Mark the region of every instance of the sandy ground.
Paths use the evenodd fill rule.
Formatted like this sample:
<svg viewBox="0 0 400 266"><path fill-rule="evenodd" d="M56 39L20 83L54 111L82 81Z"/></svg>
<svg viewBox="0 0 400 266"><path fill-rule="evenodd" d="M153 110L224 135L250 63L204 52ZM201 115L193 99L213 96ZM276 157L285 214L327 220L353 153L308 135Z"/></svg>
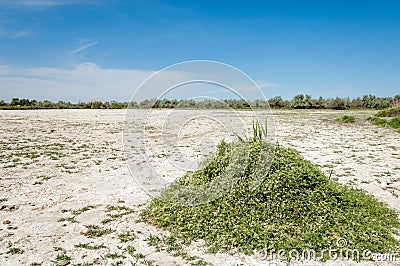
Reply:
<svg viewBox="0 0 400 266"><path fill-rule="evenodd" d="M269 265L268 261L257 261L254 257L246 257L239 254L209 254L205 252L201 242L188 246L180 246L169 234L140 221L140 212L152 198L141 189L131 176L123 150L123 132L124 110L42 110L38 111L0 111L0 265L206 265ZM282 145L295 148L338 182L366 190L400 212L400 134L391 129L378 128L364 121L375 112L371 111L274 111L276 140ZM213 146L219 139L228 137L218 123L204 122L187 122L179 134L179 140L164 136L167 146L179 149L183 157L190 158L190 162L174 169L165 161L169 151L162 151L163 137L157 133L163 126L160 119L170 111L157 109L146 122L147 111L135 110L131 130L130 141L125 140L127 151L138 157L134 170L137 177L143 177L154 171L169 180L196 166L203 153L212 152ZM334 119L349 113L357 118L356 124L340 124ZM208 111L208 115L230 121L231 111ZM145 147L138 149L135 141L143 140L141 135L144 125L147 131ZM196 111L182 111L175 111L175 120L188 114L196 116ZM336 261L325 264L335 265L340 264L352 265L357 263ZM294 264L316 265L315 262L295 262ZM185 158L169 158L177 163ZM368 262L369 265L382 265L377 262ZM156 235L160 240L153 244ZM150 160L153 170L148 169ZM247 123L252 121L249 115ZM277 260L272 265L280 264ZM399 264L400 253L397 258Z"/></svg>

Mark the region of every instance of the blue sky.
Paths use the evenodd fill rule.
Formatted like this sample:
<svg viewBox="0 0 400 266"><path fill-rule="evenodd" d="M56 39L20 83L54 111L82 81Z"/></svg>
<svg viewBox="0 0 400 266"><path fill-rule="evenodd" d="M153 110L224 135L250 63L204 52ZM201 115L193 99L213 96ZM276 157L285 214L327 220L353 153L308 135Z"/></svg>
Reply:
<svg viewBox="0 0 400 266"><path fill-rule="evenodd" d="M220 61L241 69L259 83L267 99L276 95L290 98L299 93L328 97L354 97L369 93L381 96L392 96L400 93L400 1L383 0L379 1L306 0L243 1L154 1L88 0L84 1L66 0L0 0L0 99L9 100L13 97L57 100L84 101L99 98L103 100L128 100L139 84L152 73L172 64L193 59L204 59Z"/></svg>

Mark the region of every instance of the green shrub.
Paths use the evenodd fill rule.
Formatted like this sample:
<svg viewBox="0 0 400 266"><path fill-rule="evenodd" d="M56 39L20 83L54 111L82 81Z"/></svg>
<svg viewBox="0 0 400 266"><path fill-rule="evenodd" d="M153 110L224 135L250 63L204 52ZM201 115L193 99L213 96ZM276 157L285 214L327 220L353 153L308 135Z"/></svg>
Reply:
<svg viewBox="0 0 400 266"><path fill-rule="evenodd" d="M378 117L370 117L366 120L371 121L375 124L373 125L382 126L388 126L396 129L400 129L400 117L396 117L389 120L380 118Z"/></svg>
<svg viewBox="0 0 400 266"><path fill-rule="evenodd" d="M338 122L347 123L354 123L356 120L354 116L351 116L346 115L342 116L343 117L337 119Z"/></svg>
<svg viewBox="0 0 400 266"><path fill-rule="evenodd" d="M399 246L399 242L392 235L400 226L396 212L364 191L346 187L334 182L327 177L315 166L293 149L275 146L275 156L269 172L259 173L263 178L261 185L254 190L248 189L256 168L258 156L262 150L271 149L271 145L257 139L252 139L230 144L223 142L219 145L215 156L208 165L192 173L189 173L175 182L188 186L205 184L216 179L226 168L232 154L232 149L238 145L250 145L249 161L245 167L244 173L227 193L211 202L201 205L187 207L169 203L156 198L142 214L143 219L154 225L168 230L188 241L203 239L211 251L238 249L248 254L257 249L278 249L292 250L313 249L317 251L330 248L337 248L336 242L339 237L347 240L346 248L360 250L369 249L373 252L385 253L390 252ZM162 193L174 195L172 186Z"/></svg>
<svg viewBox="0 0 400 266"><path fill-rule="evenodd" d="M392 128L399 129L400 129L400 116L398 117L396 117L392 119L388 122L388 125L392 127Z"/></svg>
<svg viewBox="0 0 400 266"><path fill-rule="evenodd" d="M374 115L377 117L396 117L400 116L400 108L390 108L392 109L387 109L379 111L377 114Z"/></svg>
<svg viewBox="0 0 400 266"><path fill-rule="evenodd" d="M385 119L380 118L376 117L369 117L368 116L367 121L369 121L373 122L374 125L381 126L385 126L387 124L387 120Z"/></svg>

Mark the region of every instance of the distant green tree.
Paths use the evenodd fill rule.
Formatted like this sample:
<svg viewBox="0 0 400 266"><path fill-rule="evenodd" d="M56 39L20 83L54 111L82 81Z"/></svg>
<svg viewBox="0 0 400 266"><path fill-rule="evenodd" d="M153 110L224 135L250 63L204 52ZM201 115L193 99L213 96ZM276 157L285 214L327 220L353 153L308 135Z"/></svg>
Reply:
<svg viewBox="0 0 400 266"><path fill-rule="evenodd" d="M346 103L345 99L344 99L337 97L333 99L328 99L327 102L327 107L331 109L339 110L343 110L347 108Z"/></svg>
<svg viewBox="0 0 400 266"><path fill-rule="evenodd" d="M52 108L50 107L54 106L52 102L47 100L44 100L42 104L42 108Z"/></svg>
<svg viewBox="0 0 400 266"><path fill-rule="evenodd" d="M11 103L10 101L10 106L16 106L20 105L20 101L19 98L12 98Z"/></svg>
<svg viewBox="0 0 400 266"><path fill-rule="evenodd" d="M91 101L90 106L91 109L104 109L104 105L101 101L95 100L96 101Z"/></svg>
<svg viewBox="0 0 400 266"><path fill-rule="evenodd" d="M393 99L393 107L396 108L400 108L400 93L399 95L395 95Z"/></svg>
<svg viewBox="0 0 400 266"><path fill-rule="evenodd" d="M272 98L268 101L271 108L281 108L285 107L285 104L281 96L276 96Z"/></svg>
<svg viewBox="0 0 400 266"><path fill-rule="evenodd" d="M294 96L291 103L291 107L295 109L301 109L305 107L305 98L303 94L299 94Z"/></svg>
<svg viewBox="0 0 400 266"><path fill-rule="evenodd" d="M306 93L304 100L304 108L308 109L313 108L313 104L312 100L311 95L307 95Z"/></svg>

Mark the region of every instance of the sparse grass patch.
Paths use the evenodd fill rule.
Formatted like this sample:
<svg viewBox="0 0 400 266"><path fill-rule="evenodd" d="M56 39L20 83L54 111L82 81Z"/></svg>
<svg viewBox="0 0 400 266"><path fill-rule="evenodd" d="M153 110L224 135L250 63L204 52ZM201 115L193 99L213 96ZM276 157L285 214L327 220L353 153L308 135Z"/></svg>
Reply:
<svg viewBox="0 0 400 266"><path fill-rule="evenodd" d="M147 266L151 266L155 265L155 262L156 261L147 259L143 261L143 264Z"/></svg>
<svg viewBox="0 0 400 266"><path fill-rule="evenodd" d="M132 232L124 232L126 233L122 233L118 235L119 238L122 243L124 243L135 240L136 239L136 235Z"/></svg>
<svg viewBox="0 0 400 266"><path fill-rule="evenodd" d="M104 219L100 222L103 224L106 224L111 222L115 220L114 219L108 218Z"/></svg>
<svg viewBox="0 0 400 266"><path fill-rule="evenodd" d="M73 223L78 223L78 222L75 218L75 216L71 217L66 217L58 219L58 222L62 222L67 221Z"/></svg>
<svg viewBox="0 0 400 266"><path fill-rule="evenodd" d="M135 257L137 261L138 260L146 258L147 257L143 254L141 253L137 253L133 255L134 259Z"/></svg>
<svg viewBox="0 0 400 266"><path fill-rule="evenodd" d="M52 248L55 250L53 251L64 251L64 249L60 247L56 246Z"/></svg>
<svg viewBox="0 0 400 266"><path fill-rule="evenodd" d="M51 179L53 177L47 176L40 176L37 178L39 178L43 181L47 181Z"/></svg>
<svg viewBox="0 0 400 266"><path fill-rule="evenodd" d="M63 265L68 265L72 259L67 255L63 253L64 254L58 254L54 260L52 262L57 266L61 265L65 266Z"/></svg>
<svg viewBox="0 0 400 266"><path fill-rule="evenodd" d="M90 238L100 237L104 235L109 234L115 231L115 230L108 228L102 228L96 225L87 225L88 231L82 234Z"/></svg>
<svg viewBox="0 0 400 266"><path fill-rule="evenodd" d="M71 214L75 216L78 215L82 214L84 212L88 211L92 209L94 209L98 206L96 205L89 205L87 206L86 206L82 208L74 210L72 209L64 209L60 211L63 213L70 212Z"/></svg>
<svg viewBox="0 0 400 266"><path fill-rule="evenodd" d="M397 198L400 196L398 195L400 194L396 193L396 189L392 189L394 188L390 189L387 189L392 195L393 196Z"/></svg>
<svg viewBox="0 0 400 266"><path fill-rule="evenodd" d="M111 218L115 219L120 218L126 215L128 215L134 212L133 210L131 211L124 212L113 214L108 214Z"/></svg>
<svg viewBox="0 0 400 266"><path fill-rule="evenodd" d="M14 247L10 247L8 251L7 250L7 254L23 254L24 252L25 251L20 248Z"/></svg>
<svg viewBox="0 0 400 266"><path fill-rule="evenodd" d="M182 246L178 239L175 235L170 235L165 239L165 243L167 246L167 251L170 252L176 252L181 250L182 248Z"/></svg>
<svg viewBox="0 0 400 266"><path fill-rule="evenodd" d="M121 254L115 253L109 253L105 255L107 257L105 258L116 259L121 258L125 258L125 256Z"/></svg>
<svg viewBox="0 0 400 266"><path fill-rule="evenodd" d="M129 255L133 256L136 250L134 247L129 245L130 246L125 247L124 251L126 251Z"/></svg>
<svg viewBox="0 0 400 266"><path fill-rule="evenodd" d="M8 198L0 198L0 203L8 201Z"/></svg>
<svg viewBox="0 0 400 266"><path fill-rule="evenodd" d="M194 262L190 262L192 263L189 265L194 266L205 266L210 265L210 264L206 262L201 259L198 260Z"/></svg>
<svg viewBox="0 0 400 266"><path fill-rule="evenodd" d="M88 243L80 243L75 245L76 248L82 248L90 250L96 250L105 248L107 247L103 244L99 245L91 245Z"/></svg>
<svg viewBox="0 0 400 266"><path fill-rule="evenodd" d="M104 225L104 223L108 223L116 219L123 217L123 216L131 214L135 212L134 210L128 207L124 206L112 206L110 205L106 207L106 212L113 212L111 213L107 213L107 216L111 217L106 219L105 218L102 222Z"/></svg>
<svg viewBox="0 0 400 266"><path fill-rule="evenodd" d="M58 254L56 257L56 261L65 260L71 260L71 257L67 256L69 255L63 254Z"/></svg>
<svg viewBox="0 0 400 266"><path fill-rule="evenodd" d="M158 246L160 242L160 238L158 236L150 234L148 238L146 238L146 242L147 242L149 246L153 246L157 247Z"/></svg>
<svg viewBox="0 0 400 266"><path fill-rule="evenodd" d="M82 213L92 209L94 209L98 206L94 205L90 205L86 206L80 209L74 210L70 210L70 213L74 215L77 215L82 214Z"/></svg>
<svg viewBox="0 0 400 266"><path fill-rule="evenodd" d="M130 208L125 206L116 206L108 205L106 208L106 212L117 211L132 211L134 210Z"/></svg>

